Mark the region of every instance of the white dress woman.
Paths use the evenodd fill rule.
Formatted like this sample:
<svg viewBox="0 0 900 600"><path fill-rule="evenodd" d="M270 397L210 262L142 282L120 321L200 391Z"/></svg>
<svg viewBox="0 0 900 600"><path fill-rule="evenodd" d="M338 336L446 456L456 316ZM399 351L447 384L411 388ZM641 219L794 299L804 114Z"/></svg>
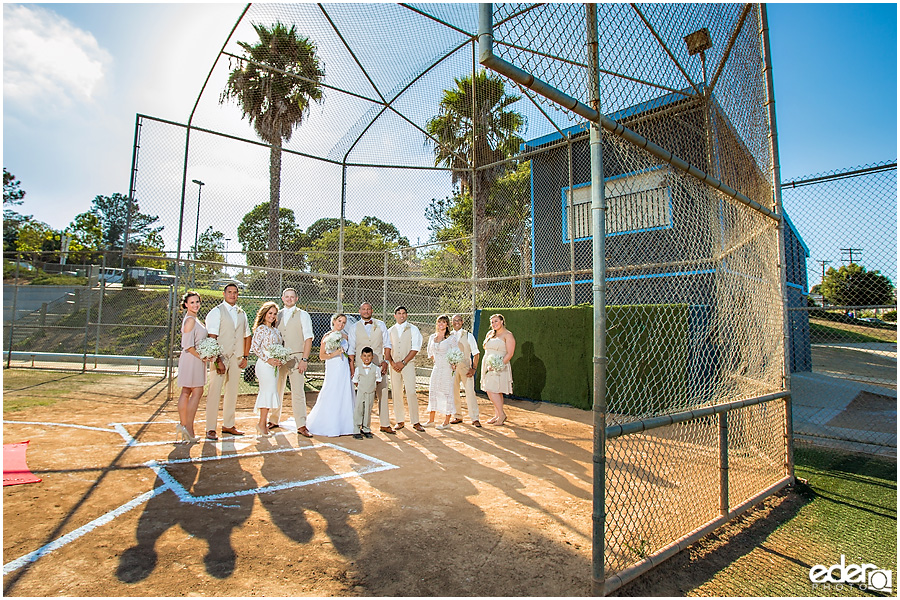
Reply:
<svg viewBox="0 0 900 600"><path fill-rule="evenodd" d="M314 435L333 437L355 434L354 420L355 392L352 385L348 359L346 354L349 348L347 337L343 330L347 320L345 315L337 314L332 317L332 331L324 336L320 349L320 357L325 360L325 378L315 404L307 418L307 429ZM326 349L327 339L333 335L340 335L340 348L329 353Z"/></svg>
<svg viewBox="0 0 900 600"><path fill-rule="evenodd" d="M267 417L269 410L280 408L281 399L278 393L278 368L283 362L273 358L269 352L273 345L283 345L283 336L275 327L278 309L274 302L267 302L261 308L257 318L251 345L251 352L257 356L258 360L255 367L255 373L260 386L255 405L256 414L259 415L259 422L256 427L258 435L267 437L270 433L267 427Z"/></svg>
<svg viewBox="0 0 900 600"><path fill-rule="evenodd" d="M439 429L449 429L451 417L455 410L455 405L453 393L453 369L447 359L447 353L453 348L460 348L456 337L448 337L450 329L450 321L448 316L442 315L436 320L436 332L429 337L427 349L428 356L433 359L433 367L429 383L429 400L427 409L430 413L430 419L426 426L434 425L435 413L442 413L445 417L443 423L435 427Z"/></svg>

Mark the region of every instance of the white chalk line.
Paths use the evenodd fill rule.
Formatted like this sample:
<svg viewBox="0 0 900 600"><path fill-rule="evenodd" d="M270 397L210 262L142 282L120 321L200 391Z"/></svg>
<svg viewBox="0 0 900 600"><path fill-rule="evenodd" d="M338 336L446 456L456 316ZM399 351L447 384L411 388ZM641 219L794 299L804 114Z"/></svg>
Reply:
<svg viewBox="0 0 900 600"><path fill-rule="evenodd" d="M66 427L90 430L114 433L116 433L116 429L110 429L98 427L70 424L59 423L39 422L16 421L3 419L3 424L24 424L46 426L53 426Z"/></svg>
<svg viewBox="0 0 900 600"><path fill-rule="evenodd" d="M71 532L46 544L38 549L8 563L4 564L3 571L4 576L37 560L42 557L79 538L100 526L110 522L119 516L146 502L157 495L169 489L165 484L151 490Z"/></svg>
<svg viewBox="0 0 900 600"><path fill-rule="evenodd" d="M167 490L171 490L183 503L194 504L208 503L223 506L218 500L256 494L267 493L341 479L356 477L399 467L363 453L326 442L314 442L309 446L295 448L293 447L247 453L179 459L168 461L150 461L144 464L153 470L162 481L162 484L115 509L63 536L46 544L38 549L8 563L4 564L3 571L4 576L36 561L40 558L72 542ZM302 480L205 496L193 496L164 468L168 465L240 458L300 450L322 446L327 447L359 457L372 462L375 466L338 474L322 476L308 480ZM111 432L117 431L87 426L51 424L55 425ZM48 423L34 423L3 420L11 423L45 425L52 425Z"/></svg>

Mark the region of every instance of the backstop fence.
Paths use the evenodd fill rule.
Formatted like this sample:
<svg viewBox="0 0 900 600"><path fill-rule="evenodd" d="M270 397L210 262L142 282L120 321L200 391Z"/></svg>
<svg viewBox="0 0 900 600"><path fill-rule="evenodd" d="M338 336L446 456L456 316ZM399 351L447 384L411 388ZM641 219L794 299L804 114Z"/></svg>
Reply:
<svg viewBox="0 0 900 600"><path fill-rule="evenodd" d="M426 336L440 313L473 315L480 308L567 306L591 302L595 305L593 380L595 420L595 525L593 578L597 591L610 592L791 481L790 365L816 339L795 334L807 315L806 258L794 248L809 243L800 212L825 220L840 214L786 201L790 220L782 209L765 11L763 5L693 4L496 4L484 9L468 4L249 4L224 43L186 124L137 115L125 252L105 257L105 264L124 269L120 283L84 266L89 281L65 301L25 309L17 297L27 286L15 286L4 337L8 361L20 350L82 348L85 356L113 351L156 356L170 377L178 340L176 298L190 288L213 300L227 279L241 282L241 304L248 312L292 286L310 312L355 312L364 300L389 322L395 305L405 305ZM156 216L165 247L148 250L136 214ZM157 285L128 279L129 269L159 267L175 278ZM546 364L565 370L565 357L543 357ZM627 306L628 320L616 319L613 307Z"/></svg>

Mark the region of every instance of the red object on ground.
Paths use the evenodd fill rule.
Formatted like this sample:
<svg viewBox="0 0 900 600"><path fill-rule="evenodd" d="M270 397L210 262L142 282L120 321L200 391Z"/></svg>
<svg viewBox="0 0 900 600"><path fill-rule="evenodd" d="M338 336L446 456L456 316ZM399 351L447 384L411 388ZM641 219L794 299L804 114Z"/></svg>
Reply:
<svg viewBox="0 0 900 600"><path fill-rule="evenodd" d="M3 486L40 482L41 478L36 477L29 469L26 462L26 452L29 441L19 443L3 445Z"/></svg>

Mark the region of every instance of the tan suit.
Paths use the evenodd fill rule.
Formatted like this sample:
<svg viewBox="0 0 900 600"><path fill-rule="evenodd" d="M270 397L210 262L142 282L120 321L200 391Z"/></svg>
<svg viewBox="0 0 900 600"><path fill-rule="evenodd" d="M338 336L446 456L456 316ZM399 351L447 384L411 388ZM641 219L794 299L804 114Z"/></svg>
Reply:
<svg viewBox="0 0 900 600"><path fill-rule="evenodd" d="M370 432L370 427L371 411L375 396L377 387L379 383L380 367L376 365L372 362L368 367L361 363L356 369L353 379L357 384L357 391L356 404L354 408L354 427L363 432Z"/></svg>
<svg viewBox="0 0 900 600"><path fill-rule="evenodd" d="M454 402L457 414L461 417L460 383L464 386L469 418L473 421L479 420L479 410L474 388L474 377L468 377L467 373L473 367L472 354L478 354L478 347L472 348L470 344L469 334L464 328L454 333L458 338L459 346L463 354L463 359L454 371L453 389L454 393Z"/></svg>
<svg viewBox="0 0 900 600"><path fill-rule="evenodd" d="M409 408L410 421L414 424L419 422L419 408L416 389L415 357L399 372L390 368L390 378L391 394L393 401L394 416L397 423L406 421L406 412L404 408L403 393L405 387L406 393L406 403ZM401 333L395 324L389 331L392 347L391 353L394 360L399 363L413 349L419 352L420 348L412 348L412 335L411 331L414 326L410 324Z"/></svg>
<svg viewBox="0 0 900 600"><path fill-rule="evenodd" d="M354 324L355 347L350 349L355 357L357 370L362 363L360 356L363 348L368 347L372 348L374 354L372 363L380 368L383 361L384 343L383 332L377 321L373 321L371 334L367 332L363 320L359 320ZM385 375L375 388L375 396L379 401L379 419L381 428L391 426L390 420L388 394L388 388Z"/></svg>
<svg viewBox="0 0 900 600"><path fill-rule="evenodd" d="M284 308L279 311L277 321L277 328L281 333L284 339L284 345L292 351L292 359L278 369L277 393L279 400L283 398L288 379L290 379L292 400L292 410L295 423L298 428L305 426L307 417L307 408L305 394L305 374L298 371L297 367L305 345L306 339L311 339L313 335L308 313L295 306L290 309ZM269 421L275 424L279 423L281 416L282 404L277 408L272 410ZM285 324L285 313L289 310L294 312ZM304 322L308 324L309 330L304 332Z"/></svg>
<svg viewBox="0 0 900 600"><path fill-rule="evenodd" d="M218 341L223 350L222 358L226 371L221 375L216 372L214 362L210 363L209 383L206 406L206 430L215 430L218 419L219 399L224 385L224 398L222 406L223 418L223 427L234 428L235 422L236 404L238 393L241 371L239 364L244 352L245 333L248 327L247 317L245 311L239 310L236 324L232 318L224 303L212 309L220 311Z"/></svg>

